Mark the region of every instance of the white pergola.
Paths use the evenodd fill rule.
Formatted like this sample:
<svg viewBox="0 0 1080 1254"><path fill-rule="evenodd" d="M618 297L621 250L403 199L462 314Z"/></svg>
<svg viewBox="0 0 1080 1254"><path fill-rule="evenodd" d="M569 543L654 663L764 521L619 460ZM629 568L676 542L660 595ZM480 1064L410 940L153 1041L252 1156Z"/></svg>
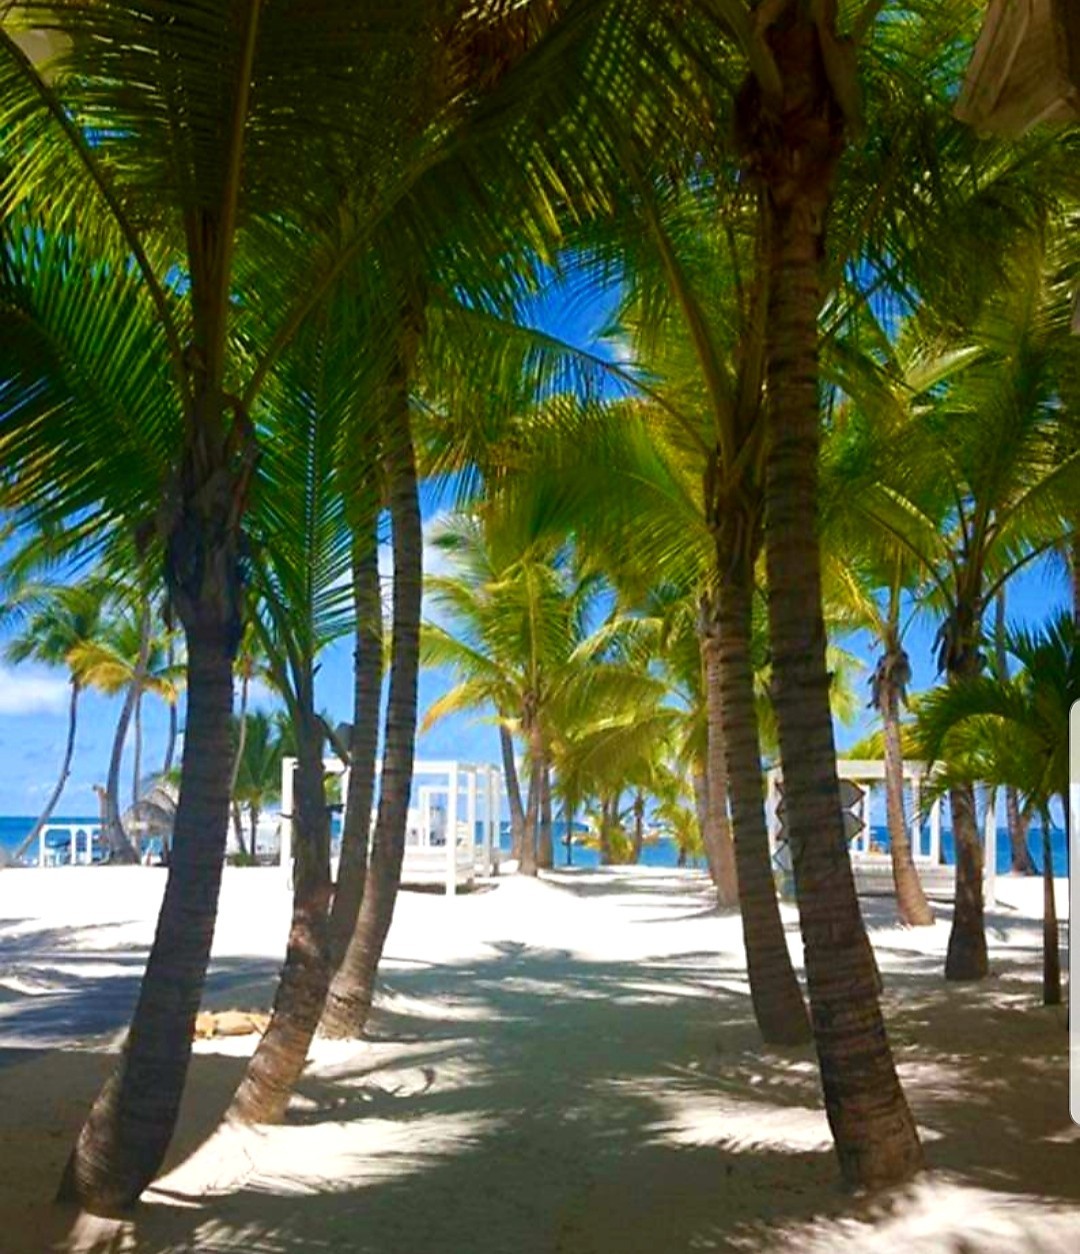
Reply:
<svg viewBox="0 0 1080 1254"><path fill-rule="evenodd" d="M838 759L837 768L846 813L851 815L849 836L853 868L860 891L873 892L879 881L891 883L891 865L889 856L871 850L870 802L872 786L885 782L884 762L880 760ZM937 769L918 762L904 761L903 782L910 788L912 801L909 824L912 855L927 891L945 889L951 894L954 883L954 867L940 867L942 797L935 797L929 811L929 849L924 855L921 850L921 795L924 784ZM984 851L984 901L989 907L996 903L997 825L996 789L987 790L983 829ZM766 817L771 854L775 854L782 832L782 772L774 768L767 775Z"/></svg>
<svg viewBox="0 0 1080 1254"><path fill-rule="evenodd" d="M444 883L446 895L453 896L459 885L470 883L478 874L485 877L498 872L498 837L503 791L502 771L494 765L444 760L415 760L413 770L413 793L418 803L410 807L402 872L402 883L423 884ZM295 758L285 758L282 767L281 820L280 833L281 867L291 874ZM348 769L338 758L326 758L324 772L342 777L343 807L348 795ZM478 822L481 836L479 844L476 839Z"/></svg>

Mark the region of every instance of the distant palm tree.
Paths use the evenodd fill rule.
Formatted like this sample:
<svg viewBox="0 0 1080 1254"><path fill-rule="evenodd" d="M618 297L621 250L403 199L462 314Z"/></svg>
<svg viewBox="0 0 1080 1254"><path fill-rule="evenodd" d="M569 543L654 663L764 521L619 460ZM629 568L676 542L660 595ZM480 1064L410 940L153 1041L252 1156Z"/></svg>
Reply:
<svg viewBox="0 0 1080 1254"><path fill-rule="evenodd" d="M31 831L16 851L15 857L18 861L31 849L54 811L69 777L75 745L79 699L88 681L86 669L79 661L78 650L98 638L101 628L105 592L101 583L89 582L85 584L59 586L45 590L24 590L23 597L32 606L19 630L5 647L5 657L12 662L36 661L51 667L67 667L69 677L68 729L58 779Z"/></svg>
<svg viewBox="0 0 1080 1254"><path fill-rule="evenodd" d="M248 811L249 842L246 850L241 847L241 852L255 854L255 842L260 815L267 805L281 798L282 762L290 748L290 735L283 725L281 718L257 709L245 715L246 731L242 739L243 747L237 758L236 780L232 794L235 804L246 806ZM237 725L237 739L240 740L240 729Z"/></svg>
<svg viewBox="0 0 1080 1254"><path fill-rule="evenodd" d="M1044 892L1044 1004L1058 1004L1062 997L1053 880L1051 803L1057 799L1068 824L1069 806L1069 715L1072 704L1080 698L1080 639L1070 613L1061 613L1045 628L1036 632L1014 630L1006 633L1006 647L1022 668L1014 678L986 675L969 677L933 691L919 704L918 727L921 749L929 759L945 762L944 786L970 785L977 780L1018 790L1028 816L1039 816L1042 831Z"/></svg>

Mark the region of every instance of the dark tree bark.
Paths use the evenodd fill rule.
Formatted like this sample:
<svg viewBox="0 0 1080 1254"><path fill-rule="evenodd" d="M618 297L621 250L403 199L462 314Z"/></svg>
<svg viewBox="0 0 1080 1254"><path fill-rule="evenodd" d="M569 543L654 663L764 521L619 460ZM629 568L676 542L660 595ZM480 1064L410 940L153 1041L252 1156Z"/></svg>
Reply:
<svg viewBox="0 0 1080 1254"><path fill-rule="evenodd" d="M186 604L188 709L180 788L167 883L154 940L128 1036L118 1064L95 1102L79 1135L60 1186L61 1199L76 1200L96 1214L117 1214L133 1204L158 1171L173 1132L188 1066L195 1019L199 1007L214 928L228 820L233 656L238 638L239 584L234 565L235 549L230 544L224 553L207 553L207 564L217 571L218 588L209 588L196 606Z"/></svg>
<svg viewBox="0 0 1080 1254"><path fill-rule="evenodd" d="M1051 838L1052 830L1048 811L1042 818L1043 876L1044 896L1043 945L1043 1005L1060 1005L1062 1000L1062 987L1059 945L1059 933L1054 892L1054 871ZM1068 817L1068 800L1063 798L1064 814Z"/></svg>
<svg viewBox="0 0 1080 1254"><path fill-rule="evenodd" d="M724 909L737 905L739 900L735 854L728 814L728 786L724 728L721 715L722 702L718 650L715 634L715 624L710 622L700 641L705 678L707 725L706 775L707 779L707 819L702 835L711 876L717 891L718 904Z"/></svg>
<svg viewBox="0 0 1080 1254"><path fill-rule="evenodd" d="M540 777L540 810L537 849L537 864L540 869L550 869L554 866L553 815L551 780L551 770L545 761Z"/></svg>
<svg viewBox="0 0 1080 1254"><path fill-rule="evenodd" d="M73 678L70 682L70 689L67 736L59 775L56 783L42 811L30 832L15 851L14 858L15 862L21 861L38 840L42 830L48 823L58 803L70 774L76 735L78 706L81 689L79 682ZM74 861L75 849L72 845L72 858Z"/></svg>
<svg viewBox="0 0 1080 1254"><path fill-rule="evenodd" d="M353 719L350 747L350 772L339 866L330 919L330 948L332 969L336 970L343 958L356 925L367 876L372 809L374 800L382 671L382 605L378 565L376 519L373 515L356 537L353 549L353 578L356 619L354 665Z"/></svg>
<svg viewBox="0 0 1080 1254"><path fill-rule="evenodd" d="M294 1086L306 1062L307 1052L321 1016L330 977L328 918L331 891L329 867L330 827L324 784L322 727L314 708L314 667L308 658L294 713L297 748L293 834L294 870L293 912L286 954L269 1022L228 1111L233 1118L252 1123L274 1123L283 1118Z"/></svg>
<svg viewBox="0 0 1080 1254"><path fill-rule="evenodd" d="M239 802L234 799L231 802L231 812L233 832L239 854L244 857L247 853L244 837L242 816Z"/></svg>
<svg viewBox="0 0 1080 1254"><path fill-rule="evenodd" d="M524 823L524 829L518 873L529 876L536 876L538 869L538 845L543 767L543 747L534 713L527 707L523 723L527 728L530 754L529 763L530 774Z"/></svg>
<svg viewBox="0 0 1080 1254"><path fill-rule="evenodd" d="M403 388L401 411L389 436L390 502L394 559L392 657L384 742L383 768L373 850L357 923L341 964L332 981L323 1014L322 1029L330 1037L359 1037L364 1030L371 1008L378 965L391 924L400 880L412 783L417 714L423 542L415 462Z"/></svg>
<svg viewBox="0 0 1080 1254"><path fill-rule="evenodd" d="M903 781L903 756L899 712L899 694L894 683L888 683L883 689L879 704L884 727L886 807L892 869L899 919L906 926L933 926L934 917L926 897L914 862L904 808Z"/></svg>
<svg viewBox="0 0 1080 1254"><path fill-rule="evenodd" d="M506 726L500 722L499 727L500 742L511 823L511 857L520 862L524 843L525 823L525 811L522 799L520 783L516 767L512 734Z"/></svg>
<svg viewBox="0 0 1080 1254"><path fill-rule="evenodd" d="M1010 843L1010 858L1011 870L1016 874L1031 875L1036 874L1036 867L1028 846L1028 836L1029 824L1022 814L1015 788L1008 786L1005 791L1007 826Z"/></svg>
<svg viewBox="0 0 1080 1254"><path fill-rule="evenodd" d="M761 762L751 654L752 607L751 583L731 578L721 582L718 623L718 655L722 720L726 731L725 742L739 892L751 998L758 1025L766 1044L798 1044L811 1040L810 1022L790 957L776 895L765 820Z"/></svg>
<svg viewBox="0 0 1080 1254"><path fill-rule="evenodd" d="M817 529L819 426L818 317L821 305L820 273L833 179L844 141L843 115L826 67L823 40L830 48L833 74L843 72L843 54L830 23L830 6L812 6L805 0L788 0L771 11L766 36L779 75L780 99L766 99L752 78L738 103L745 146L764 184L769 218L770 293L767 378L766 556L774 702L779 729L789 836L802 929L812 1021L828 1116L844 1178L853 1185L879 1187L906 1179L923 1166L918 1135L896 1073L877 996L876 968L859 910L842 818L830 706Z"/></svg>

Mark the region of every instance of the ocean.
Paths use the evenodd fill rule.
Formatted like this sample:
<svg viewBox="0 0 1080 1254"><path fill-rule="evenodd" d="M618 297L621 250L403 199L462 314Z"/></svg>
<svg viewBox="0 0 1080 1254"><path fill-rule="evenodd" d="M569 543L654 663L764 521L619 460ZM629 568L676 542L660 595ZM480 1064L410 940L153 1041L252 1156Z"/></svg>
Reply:
<svg viewBox="0 0 1080 1254"><path fill-rule="evenodd" d="M11 855L29 833L35 821L34 816L0 816L0 851ZM679 850L671 838L662 838L643 847L642 865L673 868L677 863ZM1067 872L1065 831L1056 827L1052 833L1052 852L1055 874L1063 877ZM582 867L599 866L599 850L575 843L572 850L572 865ZM1003 874L1010 869L1011 853L1006 830L999 829L997 847L997 871ZM1038 828L1028 833L1028 845L1037 868L1042 868L1042 837ZM563 823L556 823L555 861L557 866L566 865L566 848L562 841ZM96 825L99 819L85 816L55 816L51 823ZM953 863L953 842L951 830L942 828L942 846L948 863ZM887 830L883 826L873 825L872 831L875 841L883 848L888 848ZM509 850L509 838L505 823L500 842L504 852ZM923 853L929 850L929 830L924 828L922 839ZM703 861L691 859L690 865L702 866Z"/></svg>

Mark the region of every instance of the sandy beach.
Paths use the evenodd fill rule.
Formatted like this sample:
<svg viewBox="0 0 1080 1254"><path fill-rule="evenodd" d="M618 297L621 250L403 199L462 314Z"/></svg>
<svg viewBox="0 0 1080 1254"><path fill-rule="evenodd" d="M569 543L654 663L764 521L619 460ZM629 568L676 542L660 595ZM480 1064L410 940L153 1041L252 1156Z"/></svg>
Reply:
<svg viewBox="0 0 1080 1254"><path fill-rule="evenodd" d="M810 1051L762 1049L752 1021L737 917L716 911L703 874L640 868L552 874L540 882L505 877L467 896L403 893L388 944L384 983L370 1039L359 1045L318 1042L284 1127L211 1134L255 1042L254 1035L200 1041L168 1169L128 1223L114 1224L59 1210L49 1203L75 1132L126 1025L153 928L165 873L149 868L65 868L0 873L0 1251L22 1254L51 1249L131 1251L357 1251L396 1254L428 1249L455 1254L657 1254L695 1250L862 1251L1070 1251L1080 1248L1080 1131L1069 1122L1065 1016L1039 1006L1041 885L1036 880L998 879L999 903L987 917L994 975L978 986L946 986L940 973L949 926L944 908L934 929L900 930L885 899L863 903L886 986L884 998L893 1047L923 1138L930 1169L914 1186L869 1200L841 1191ZM206 1007L265 1009L284 948L290 897L277 870L228 869L225 878ZM792 954L802 962L794 911L785 906Z"/></svg>

